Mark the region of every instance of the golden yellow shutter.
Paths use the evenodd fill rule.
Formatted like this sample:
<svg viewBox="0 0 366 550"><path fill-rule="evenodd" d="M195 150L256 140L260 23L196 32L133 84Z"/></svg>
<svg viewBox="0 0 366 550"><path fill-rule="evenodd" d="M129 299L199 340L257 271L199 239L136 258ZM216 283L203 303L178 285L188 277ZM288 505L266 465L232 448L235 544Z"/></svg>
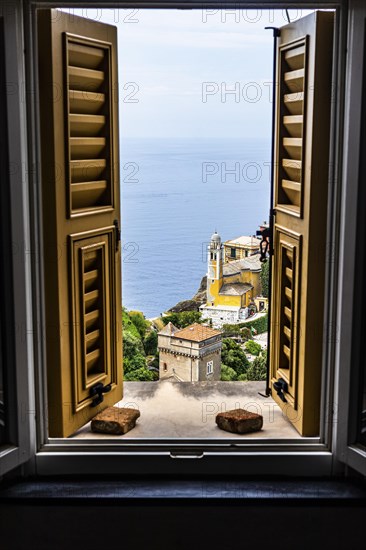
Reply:
<svg viewBox="0 0 366 550"><path fill-rule="evenodd" d="M272 304L270 375L272 395L301 435L312 436L319 434L320 404L320 391L322 360L324 292L326 240L327 196L328 183L333 36L334 13L318 11L282 28L278 41L277 92L276 112L274 206L275 212L273 237Z"/></svg>
<svg viewBox="0 0 366 550"><path fill-rule="evenodd" d="M114 404L122 398L121 272L119 238L120 202L119 185L117 48L117 29L113 27L55 10L38 10L38 30L41 136L45 300L46 308L46 340L49 424L49 436L54 437L67 437L107 406ZM96 385L110 391L103 393L104 401L95 407Z"/></svg>

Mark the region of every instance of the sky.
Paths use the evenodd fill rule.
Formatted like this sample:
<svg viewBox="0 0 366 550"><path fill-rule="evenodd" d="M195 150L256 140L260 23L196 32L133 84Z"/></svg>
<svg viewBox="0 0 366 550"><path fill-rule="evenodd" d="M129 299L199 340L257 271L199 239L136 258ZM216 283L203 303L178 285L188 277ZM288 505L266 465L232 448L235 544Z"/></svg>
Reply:
<svg viewBox="0 0 366 550"><path fill-rule="evenodd" d="M87 18L112 24L118 27L118 60L119 80L120 138L179 138L259 138L267 137L271 127L272 59L273 52L272 31L263 29L267 26L284 26L287 22L285 10L229 10L199 9L195 10L81 9L70 8L64 10ZM309 13L309 10L288 10L291 22Z"/></svg>

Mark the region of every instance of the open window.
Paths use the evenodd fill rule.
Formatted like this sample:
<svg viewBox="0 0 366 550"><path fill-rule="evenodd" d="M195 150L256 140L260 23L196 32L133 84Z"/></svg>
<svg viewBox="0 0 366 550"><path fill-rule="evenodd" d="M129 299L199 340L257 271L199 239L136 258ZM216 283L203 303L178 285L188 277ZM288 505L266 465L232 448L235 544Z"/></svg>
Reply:
<svg viewBox="0 0 366 550"><path fill-rule="evenodd" d="M272 395L299 433L306 436L319 436L320 417L340 413L333 424L337 459L364 473L365 457L362 436L362 402L357 394L357 412L352 407L354 392L352 378L361 380L361 371L354 375L351 368L352 308L357 292L350 283L356 270L353 253L356 231L355 214L358 200L359 146L362 88L359 76L365 53L357 44L364 44L365 14L360 2L351 2L348 58L352 60L343 71L345 23L337 23L337 45L333 48L333 12L319 12L283 27L277 42L277 85L274 178L273 268L270 384ZM27 158L26 141L34 160L34 142L29 128L33 123L33 97L23 101L19 92L7 96L9 159L23 165L19 172L11 172L9 211L14 239L29 246L29 214L34 206L28 196L28 180L43 189L43 236L38 244L42 249L42 275L38 283L44 298L47 332L46 349L49 436L65 438L105 407L119 402L122 396L121 306L120 287L118 125L114 86L117 81L116 34L114 27L42 9L37 15L39 34L28 41L39 40L41 177L25 170ZM18 334L11 336L15 351L14 385L20 412L25 406L25 416L17 416L13 439L0 449L1 473L30 459L30 443L35 422L29 380L38 380L32 373L32 360L34 356L37 373L42 373L42 358L32 351L31 338ZM252 471L284 472L283 456L276 456L275 450L292 451L299 472L313 473L307 453L323 464L316 472L331 472L331 440L315 438L301 447L293 442L276 442L262 454L262 442L228 444L223 451L239 457L241 471L253 448L257 453ZM32 276L25 248L12 258L14 322L32 334L32 314L36 319L42 298L32 290L38 271ZM22 18L19 10L14 16L6 14L6 78L13 82L25 81L25 69ZM80 441L74 447L58 440L51 446L45 437L40 444L37 459L41 471L51 472L50 461L56 459L58 471L68 472L65 454L75 461L80 454L79 472L96 470L79 450L85 449ZM339 250L340 283L335 273L331 290L324 284L329 250L324 237L331 210L341 238ZM341 91L336 90L337 115L342 115L341 100L344 78L347 73L346 116L331 120L332 51L338 51L336 62ZM339 320L339 338L328 343L327 360L333 370L324 377L324 323ZM338 402L321 406L320 387L329 384L328 398L332 399L332 377L339 389ZM333 123L338 157L329 157L329 130ZM121 448L114 443L114 471L120 471ZM323 314L327 299L334 305L328 319ZM328 185L328 170L333 161L338 168L332 171L332 185ZM342 161L344 165L343 184L337 178ZM342 122L346 128L344 153L342 150ZM34 70L30 52L28 77ZM331 208L327 193L333 195ZM353 418L359 419L351 430ZM35 27L29 25L30 36Z"/></svg>
<svg viewBox="0 0 366 550"><path fill-rule="evenodd" d="M58 11L40 10L38 18L41 112L43 215L45 255L45 293L47 336L47 367L49 410L49 434L53 437L67 437L94 416L101 409L118 402L122 395L122 359L120 325L121 316L119 226L119 180L117 98L117 35L114 27ZM326 232L330 126L330 104L332 73L334 12L316 12L281 28L278 40L275 154L273 251L273 275L270 377L272 394L302 436L319 436L325 265L325 250L318 247L318 237ZM207 375L212 374L207 363Z"/></svg>

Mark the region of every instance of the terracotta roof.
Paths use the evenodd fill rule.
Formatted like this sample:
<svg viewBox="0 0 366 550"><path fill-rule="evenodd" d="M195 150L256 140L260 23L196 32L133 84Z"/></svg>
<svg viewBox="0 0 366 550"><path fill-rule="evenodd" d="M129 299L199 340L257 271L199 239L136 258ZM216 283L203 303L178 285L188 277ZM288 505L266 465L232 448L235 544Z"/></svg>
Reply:
<svg viewBox="0 0 366 550"><path fill-rule="evenodd" d="M198 342L203 341L215 336L222 334L222 332L218 330L213 329L207 326L202 325L198 323L195 323L191 325L174 333L174 337L179 339L183 339Z"/></svg>
<svg viewBox="0 0 366 550"><path fill-rule="evenodd" d="M221 288L219 292L220 295L227 295L232 296L243 295L254 287L251 284L247 283L227 283L229 284L224 284Z"/></svg>
<svg viewBox="0 0 366 550"><path fill-rule="evenodd" d="M174 334L178 329L178 328L174 326L170 321L158 334L161 335L165 335L170 336Z"/></svg>
<svg viewBox="0 0 366 550"><path fill-rule="evenodd" d="M261 263L259 259L259 254L254 254L256 255L249 256L240 260L230 261L223 265L223 275L228 276L233 275L245 270L248 271L261 271Z"/></svg>

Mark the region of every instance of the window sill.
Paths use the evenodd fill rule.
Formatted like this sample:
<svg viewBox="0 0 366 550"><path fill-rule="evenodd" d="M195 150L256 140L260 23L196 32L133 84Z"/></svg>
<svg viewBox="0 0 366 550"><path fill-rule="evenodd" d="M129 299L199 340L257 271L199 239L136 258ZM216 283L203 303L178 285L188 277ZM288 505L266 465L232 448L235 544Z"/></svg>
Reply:
<svg viewBox="0 0 366 550"><path fill-rule="evenodd" d="M282 479L270 480L233 480L229 478L217 480L202 479L198 480L156 479L113 480L109 479L104 480L86 479L82 481L66 480L61 481L54 479L17 482L0 489L0 502L7 503L18 501L25 503L39 503L89 499L101 500L105 503L119 501L131 500L141 502L155 500L173 500L178 501L187 500L213 502L219 500L232 501L236 503L242 499L247 504L259 501L263 502L276 501L276 505L281 503L288 505L292 502L312 503L312 502L332 504L345 502L366 505L366 483L347 480L286 480Z"/></svg>

